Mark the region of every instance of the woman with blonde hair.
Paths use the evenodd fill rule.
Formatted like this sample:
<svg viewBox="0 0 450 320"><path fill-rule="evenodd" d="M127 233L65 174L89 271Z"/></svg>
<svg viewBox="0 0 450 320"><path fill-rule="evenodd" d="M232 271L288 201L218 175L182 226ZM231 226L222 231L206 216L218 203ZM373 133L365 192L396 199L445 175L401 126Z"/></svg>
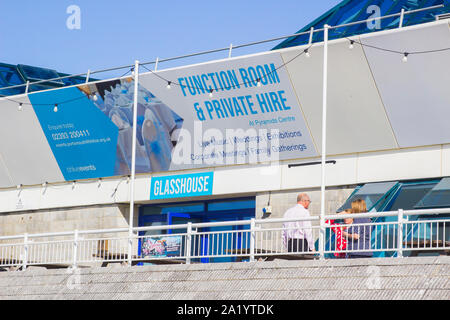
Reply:
<svg viewBox="0 0 450 320"><path fill-rule="evenodd" d="M367 212L366 202L362 199L357 199L351 203L351 209L352 213L362 213Z"/></svg>
<svg viewBox="0 0 450 320"><path fill-rule="evenodd" d="M371 236L372 226L368 225L372 222L370 218L366 217L359 218L353 218L353 223L347 230L342 233L346 236L348 240L347 248L348 252L346 258L361 258L374 256L372 252L368 252L371 248ZM351 210L352 214L356 214L363 213L367 212L367 208L366 203L363 199L358 199L353 201L351 205ZM363 250L365 251L358 251Z"/></svg>

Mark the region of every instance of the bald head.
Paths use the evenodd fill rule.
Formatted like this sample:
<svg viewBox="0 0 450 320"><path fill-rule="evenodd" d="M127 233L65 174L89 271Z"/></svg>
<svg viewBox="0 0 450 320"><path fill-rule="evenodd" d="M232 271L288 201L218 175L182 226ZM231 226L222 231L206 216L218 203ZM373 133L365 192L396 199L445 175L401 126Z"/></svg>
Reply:
<svg viewBox="0 0 450 320"><path fill-rule="evenodd" d="M305 193L300 193L302 194L298 194L297 199L297 203L302 205L304 208L308 209L309 205L311 202L309 196Z"/></svg>

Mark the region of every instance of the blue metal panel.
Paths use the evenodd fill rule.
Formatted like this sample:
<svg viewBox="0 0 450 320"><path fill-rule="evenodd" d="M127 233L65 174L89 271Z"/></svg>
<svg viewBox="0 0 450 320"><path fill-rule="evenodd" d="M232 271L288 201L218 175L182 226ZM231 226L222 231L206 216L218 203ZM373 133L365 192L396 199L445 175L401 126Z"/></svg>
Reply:
<svg viewBox="0 0 450 320"><path fill-rule="evenodd" d="M374 5L379 7L381 16L400 13L403 8L407 11L444 4L445 7L407 15L404 16L403 26L408 26L427 22L434 21L436 15L450 12L450 0L371 0L367 1L355 0L345 0L330 10L320 17L297 32L298 33L309 31L312 27L317 30L323 28L324 24L335 26L358 21L363 21L372 17L373 13L368 8ZM399 26L400 17L393 17L380 20L380 28L369 28L366 23L337 29L330 30L329 35L329 40L355 35L395 28ZM289 38L273 48L278 49L307 44L309 39L308 35ZM318 42L323 41L323 32L314 34L313 42Z"/></svg>
<svg viewBox="0 0 450 320"><path fill-rule="evenodd" d="M68 74L59 73L54 70L26 65L13 65L0 63L0 88L2 88L19 85L23 85L28 81L30 81L29 92L39 91L44 90L66 86L71 86L86 83L86 78L78 76L58 80L54 80L37 84L33 84L33 82L49 79L68 76ZM9 89L0 89L0 96L9 96L25 93L25 86ZM91 78L90 81L97 81L98 79Z"/></svg>

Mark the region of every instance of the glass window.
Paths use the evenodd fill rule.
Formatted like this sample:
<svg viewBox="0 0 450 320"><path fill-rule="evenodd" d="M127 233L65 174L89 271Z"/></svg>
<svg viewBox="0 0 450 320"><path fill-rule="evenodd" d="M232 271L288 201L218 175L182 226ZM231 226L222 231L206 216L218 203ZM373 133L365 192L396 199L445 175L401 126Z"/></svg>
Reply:
<svg viewBox="0 0 450 320"><path fill-rule="evenodd" d="M142 208L142 215L156 215L170 213L183 213L204 212L204 203L182 204L177 203L177 204L170 205L172 204L156 205L150 206Z"/></svg>
<svg viewBox="0 0 450 320"><path fill-rule="evenodd" d="M26 79L26 80L35 81L58 78L60 76L59 75L55 70L43 68L24 65L19 65L17 66L19 70ZM61 85L65 84L60 80L52 80L45 84Z"/></svg>
<svg viewBox="0 0 450 320"><path fill-rule="evenodd" d="M254 199L252 200L240 200L230 201L216 202L208 203L207 208L208 211L216 211L229 210L250 209L254 209L255 207L255 201Z"/></svg>
<svg viewBox="0 0 450 320"><path fill-rule="evenodd" d="M413 209L415 204L427 194L437 183L427 183L423 184L406 185L402 186L389 209L391 211L395 211L399 209L409 210Z"/></svg>
<svg viewBox="0 0 450 320"><path fill-rule="evenodd" d="M342 207L337 210L339 212L346 209L351 208L351 204L354 200L359 199L365 200L368 211L377 210L382 204L382 200L386 200L390 193L398 184L398 182L383 182L381 183L369 183L364 185L347 200Z"/></svg>
<svg viewBox="0 0 450 320"><path fill-rule="evenodd" d="M434 10L429 10L420 12L413 14L406 15L405 18L403 25L405 26L417 24L432 21L436 20L435 19L435 15L446 12L444 11L446 10L438 9L432 9ZM442 4L444 3L443 0L425 0L419 7L424 8Z"/></svg>
<svg viewBox="0 0 450 320"><path fill-rule="evenodd" d="M448 178L444 178L432 189L416 204L414 208L420 209L425 208L449 207L450 207L450 177L446 177Z"/></svg>
<svg viewBox="0 0 450 320"><path fill-rule="evenodd" d="M9 85L14 85L23 84L23 82L22 80L17 73L18 72L13 71L10 71L6 72L1 72L1 73L3 77Z"/></svg>

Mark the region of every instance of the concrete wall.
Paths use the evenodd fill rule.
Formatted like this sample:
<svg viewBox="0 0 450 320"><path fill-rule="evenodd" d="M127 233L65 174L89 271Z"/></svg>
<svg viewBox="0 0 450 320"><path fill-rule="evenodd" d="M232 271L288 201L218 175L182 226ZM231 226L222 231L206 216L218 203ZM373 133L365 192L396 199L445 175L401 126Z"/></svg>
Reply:
<svg viewBox="0 0 450 320"><path fill-rule="evenodd" d="M281 191L261 193L256 196L256 219L267 218L282 218L286 210L297 204L297 195L300 193L306 193L310 196L311 202L309 209L311 215L316 216L320 216L321 206L321 193L320 189L315 188L313 189L299 189L292 191L281 192ZM328 214L335 213L338 208L343 204L354 190L355 186L345 186L339 187L329 188L325 190L325 212ZM269 202L272 207L272 214L269 216L263 214L262 210Z"/></svg>
<svg viewBox="0 0 450 320"><path fill-rule="evenodd" d="M102 205L83 207L66 208L25 212L19 212L3 214L0 215L0 221L1 235L4 236L18 235L26 233L31 234L72 231L77 229L80 230L90 230L120 228L127 228L129 220L129 205ZM138 220L137 213L134 220L136 225Z"/></svg>
<svg viewBox="0 0 450 320"><path fill-rule="evenodd" d="M338 161L334 165L330 164L326 167L326 182L327 190L335 188L347 188L361 183L387 181L433 178L450 176L450 144L417 148L412 148L394 151L373 152L339 156L331 155L327 158ZM150 201L150 181L153 176L159 176L207 171L214 171L214 185L212 198L216 197L230 197L254 195L262 195L271 192L275 195L280 192L290 192L298 190L317 190L321 184L321 165L296 167L289 168L289 164L312 162L321 160L315 159L286 161L269 165L261 165L251 166L247 165L198 170L191 170L179 172L167 172L151 175L137 175L134 200L139 204L155 203L160 201ZM0 213L20 212L77 207L81 206L112 205L130 202L130 181L125 177L112 177L101 181L95 180L80 181L73 185L69 182L45 186L23 186L19 188L0 189ZM313 199L312 211L315 211L319 201ZM189 198L183 198L179 201L197 200ZM335 206L330 203L329 207L332 212Z"/></svg>
<svg viewBox="0 0 450 320"><path fill-rule="evenodd" d="M320 261L293 261L277 260L270 262L146 266L142 267L120 267L92 268L72 270L51 270L31 268L22 272L0 272L0 300L12 299L41 300L45 299L72 300L125 300L129 299L144 300L192 300L192 303L207 300L303 300L327 299L338 300L350 299L381 300L450 300L450 256L438 257L361 259L344 259ZM176 310L166 309L168 313L175 314Z"/></svg>

